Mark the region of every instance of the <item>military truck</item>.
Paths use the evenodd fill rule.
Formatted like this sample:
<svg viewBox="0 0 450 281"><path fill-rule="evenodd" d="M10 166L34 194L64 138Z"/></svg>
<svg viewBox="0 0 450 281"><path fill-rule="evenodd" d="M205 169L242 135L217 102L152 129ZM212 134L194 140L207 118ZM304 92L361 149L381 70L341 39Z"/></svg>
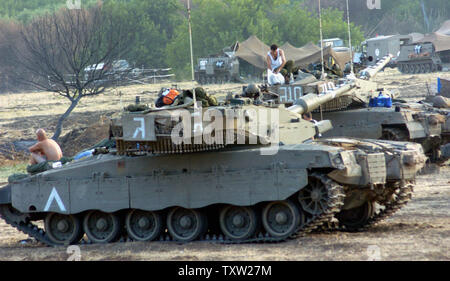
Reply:
<svg viewBox="0 0 450 281"><path fill-rule="evenodd" d="M398 59L398 68L402 73L413 74L427 73L441 71L450 67L450 36L443 35L436 33L426 36L422 39L420 41L404 45L400 48L400 55Z"/></svg>
<svg viewBox="0 0 450 281"><path fill-rule="evenodd" d="M371 66L375 65L379 60L390 54L393 56L391 62L386 66L391 67L396 67L396 63L397 59L400 55L400 50L401 46L405 45L411 42L412 38L410 35L390 35L388 36L380 36L373 38L368 39L361 44L361 52L360 59L359 63L364 67Z"/></svg>
<svg viewBox="0 0 450 281"><path fill-rule="evenodd" d="M334 50L342 50L342 48L347 49L348 52L348 48L344 45L344 40L343 40L339 38L331 38L329 39L325 39L323 40L323 44L324 48L326 47L330 47ZM321 45L321 41L319 41L318 44L319 48Z"/></svg>
<svg viewBox="0 0 450 281"><path fill-rule="evenodd" d="M302 119L301 114L310 111L354 88L355 84L347 84L321 96L312 94L302 97L299 103L287 108L283 105L261 100L257 97L249 98L232 97L220 106L201 108L195 103L196 95L184 95L180 105L123 113L121 117L112 121L110 138L116 142L116 147L102 148L89 157L63 165L51 165L49 170L33 175L12 179L8 185L0 189L0 215L8 224L48 245L64 245L78 243L84 235L93 243L111 243L125 236L134 241L176 241L211 240L226 243L276 242L294 238L312 231L335 219L344 229L353 230L367 227L387 217L405 205L411 197L415 175L424 166L425 158L420 144L411 143L341 138L313 141L314 136L331 128L330 121L321 121L317 125ZM43 221L44 229L37 227L35 221ZM219 119L223 113L227 118ZM375 208L376 204L385 208Z"/></svg>
<svg viewBox="0 0 450 281"><path fill-rule="evenodd" d="M199 58L197 65L195 69L195 78L197 82L203 85L206 84L220 84L238 81L239 77L239 61L237 57L235 57L233 53L226 53L222 56L217 56L205 58Z"/></svg>

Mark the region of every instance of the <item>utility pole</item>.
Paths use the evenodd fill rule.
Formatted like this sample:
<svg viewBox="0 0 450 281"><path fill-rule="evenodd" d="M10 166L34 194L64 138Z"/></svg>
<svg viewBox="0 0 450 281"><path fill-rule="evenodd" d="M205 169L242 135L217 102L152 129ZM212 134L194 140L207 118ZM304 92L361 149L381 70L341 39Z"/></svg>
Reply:
<svg viewBox="0 0 450 281"><path fill-rule="evenodd" d="M351 65L351 72L353 75L354 71L353 58L352 41L351 34L350 21L349 4L349 0L346 0L347 10L348 29L349 45L349 49L351 61L350 63Z"/></svg>
<svg viewBox="0 0 450 281"><path fill-rule="evenodd" d="M324 60L323 40L322 24L321 11L321 5L320 0L318 0L319 14L319 18L320 32L321 50L321 55L322 73L321 78L324 79L325 77Z"/></svg>
<svg viewBox="0 0 450 281"><path fill-rule="evenodd" d="M193 91L194 108L197 108L196 98L195 87L195 75L194 71L193 52L192 34L191 21L191 17L190 0L188 0L187 3L188 16L189 32L190 46L191 66L192 77Z"/></svg>

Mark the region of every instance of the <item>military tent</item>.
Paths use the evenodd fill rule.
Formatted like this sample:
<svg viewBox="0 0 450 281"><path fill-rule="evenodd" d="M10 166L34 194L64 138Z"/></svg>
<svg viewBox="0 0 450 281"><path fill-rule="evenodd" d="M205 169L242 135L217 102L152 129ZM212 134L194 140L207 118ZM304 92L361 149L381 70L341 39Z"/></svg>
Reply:
<svg viewBox="0 0 450 281"><path fill-rule="evenodd" d="M262 42L256 36L252 36L243 42L238 44L237 50L235 55L239 58L247 62L257 68L264 70L266 67L266 60L270 47ZM311 43L310 43L300 48L293 47L288 41L283 46L279 47L285 52L286 59L294 61L295 66L305 67L312 63L320 62L321 58L321 48ZM324 56L327 60L331 55L342 70L344 68L346 63L350 61L350 54L345 52L336 52L331 49L331 47L324 48Z"/></svg>
<svg viewBox="0 0 450 281"><path fill-rule="evenodd" d="M293 46L288 42L281 46L281 48L285 52L286 60L292 60L295 66L305 67L310 64L321 60L321 56L320 47L317 46L311 43L309 43L301 48L297 48ZM328 49L326 52L329 53Z"/></svg>
<svg viewBox="0 0 450 281"><path fill-rule="evenodd" d="M297 48L293 46L288 42L281 47L285 52L286 59L294 61L295 66L305 67L312 63L316 63L321 61L321 51L320 47L312 43L309 43L303 47ZM346 64L351 60L349 52L338 52L334 51L331 47L324 47L324 59L327 60L330 56L333 57L337 64L341 69L344 69Z"/></svg>
<svg viewBox="0 0 450 281"><path fill-rule="evenodd" d="M450 20L448 20L444 22L440 28L435 32L442 34L450 36Z"/></svg>
<svg viewBox="0 0 450 281"><path fill-rule="evenodd" d="M410 33L409 36L411 36L411 39L413 43L415 43L424 38L425 35L420 33Z"/></svg>
<svg viewBox="0 0 450 281"><path fill-rule="evenodd" d="M270 47L265 44L256 37L257 36L252 35L248 39L241 43L238 43L237 52L236 50L235 56L241 59L246 61L257 68L262 69L266 69L266 57Z"/></svg>
<svg viewBox="0 0 450 281"><path fill-rule="evenodd" d="M435 49L436 52L447 51L445 50L450 50L450 36L435 32L427 35L423 38L422 39L417 41L419 43L431 43L434 45Z"/></svg>

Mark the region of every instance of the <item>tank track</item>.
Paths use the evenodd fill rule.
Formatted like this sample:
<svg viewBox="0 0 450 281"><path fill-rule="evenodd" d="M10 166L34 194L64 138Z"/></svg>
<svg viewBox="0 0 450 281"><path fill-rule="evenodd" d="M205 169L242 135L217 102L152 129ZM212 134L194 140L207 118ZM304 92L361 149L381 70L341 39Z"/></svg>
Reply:
<svg viewBox="0 0 450 281"><path fill-rule="evenodd" d="M38 241L46 245L51 246L57 246L57 245L51 242L46 236L45 231L27 220L19 222L16 222L12 220L2 213L2 211L0 208L0 218L4 220L6 223L15 228L21 232L28 235L30 237L34 238Z"/></svg>
<svg viewBox="0 0 450 281"><path fill-rule="evenodd" d="M396 198L392 201L384 205L385 208L377 212L362 226L358 228L354 229L348 229L344 226L340 224L337 219L335 219L323 225L320 229L321 231L334 232L332 231L355 232L362 232L367 230L371 227L388 218L395 214L395 213L408 204L408 202L412 199L413 189L414 188L413 184L407 183L409 184L402 184L399 188L398 193L395 194Z"/></svg>
<svg viewBox="0 0 450 281"><path fill-rule="evenodd" d="M386 204L384 209L375 214L364 226L356 231L363 231L390 217L402 208L407 205L412 198L413 190L414 186L411 184L404 184L399 188L399 192L400 193L396 194L397 198L391 202Z"/></svg>
<svg viewBox="0 0 450 281"><path fill-rule="evenodd" d="M212 234L207 234L193 242L215 242L223 244L237 244L260 243L276 243L298 238L303 236L316 230L321 226L332 219L341 209L344 204L345 193L343 187L326 176L321 174L314 173L312 176L318 178L327 187L329 200L327 208L321 213L306 219L305 223L299 226L291 236L283 238L272 237L267 233L261 232L255 237L249 239L237 241L227 239L223 235L218 233ZM51 242L47 237L45 231L27 220L20 222L15 222L2 213L0 208L0 218L4 219L8 224L44 244L50 246L61 246ZM161 235L155 241L180 243L171 238L167 233ZM130 241L134 241L125 234L120 239L121 242Z"/></svg>
<svg viewBox="0 0 450 281"><path fill-rule="evenodd" d="M398 67L400 72L403 74L416 74L429 73L433 73L441 70L441 66L436 64L431 60L426 60L422 61L408 62L403 62L399 63Z"/></svg>
<svg viewBox="0 0 450 281"><path fill-rule="evenodd" d="M328 193L328 197L331 199L328 203L327 209L320 214L308 218L304 224L298 227L296 231L289 237L282 239L272 237L263 235L262 233L256 238L235 242L237 241L225 241L226 244L258 243L274 243L281 242L285 241L289 239L295 239L303 236L314 231L315 230L325 223L331 220L341 209L344 204L345 195L343 187L322 174L313 173L312 176L317 178L321 180L327 187Z"/></svg>

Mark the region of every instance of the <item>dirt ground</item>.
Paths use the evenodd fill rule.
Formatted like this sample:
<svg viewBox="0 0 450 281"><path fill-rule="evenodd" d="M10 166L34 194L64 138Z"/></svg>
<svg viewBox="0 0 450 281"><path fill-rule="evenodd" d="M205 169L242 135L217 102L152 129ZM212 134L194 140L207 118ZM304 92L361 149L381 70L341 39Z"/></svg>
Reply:
<svg viewBox="0 0 450 281"><path fill-rule="evenodd" d="M446 166L437 171L418 176L414 196L411 202L392 217L382 222L365 232L357 233L336 232L311 234L305 237L283 243L275 244L224 245L207 242L196 242L182 245L164 242L136 243L117 243L106 245L80 245L81 260L162 260L193 261L202 260L211 261L255 260L259 261L300 260L450 260L450 167ZM22 94L0 95L0 144L22 139L32 139L36 128L43 127L51 131L56 123L55 117L62 113L67 105L63 99L44 93L26 93ZM142 95L145 103L151 103L162 84L122 88L110 91L106 95L84 100L68 120L63 134L81 127L85 128L100 123L134 100L136 95ZM65 247L56 248L48 247L29 240L27 236L18 232L0 220L0 260L67 260L70 256ZM414 75L401 75L397 70L387 70L376 77L382 87L399 90L404 100L419 100L426 96L431 88L437 77L450 78L450 73ZM221 86L206 87L208 91L217 94L232 91L238 92L242 85L229 84ZM187 83L179 87L187 87Z"/></svg>

